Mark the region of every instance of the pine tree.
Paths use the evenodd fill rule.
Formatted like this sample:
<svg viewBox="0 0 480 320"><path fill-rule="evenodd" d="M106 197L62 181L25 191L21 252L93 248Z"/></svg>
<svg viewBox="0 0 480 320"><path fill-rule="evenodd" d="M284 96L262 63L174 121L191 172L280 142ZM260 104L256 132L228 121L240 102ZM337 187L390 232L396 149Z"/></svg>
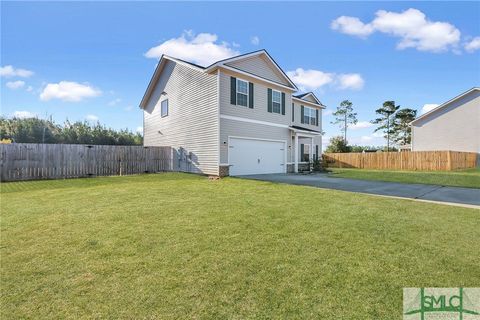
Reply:
<svg viewBox="0 0 480 320"><path fill-rule="evenodd" d="M401 106L396 106L394 101L385 101L381 107L374 112L380 116L371 122L379 125L375 130L375 132L379 131L383 131L385 137L387 141L387 153L390 149L391 136L394 134L393 121L394 121L393 116L400 107Z"/></svg>
<svg viewBox="0 0 480 320"><path fill-rule="evenodd" d="M353 112L353 103L348 100L343 100L337 108L337 109L333 114L335 117L335 121L331 122L333 124L340 124L340 128L343 133L344 144L347 145L347 130L350 124L357 124L357 113Z"/></svg>

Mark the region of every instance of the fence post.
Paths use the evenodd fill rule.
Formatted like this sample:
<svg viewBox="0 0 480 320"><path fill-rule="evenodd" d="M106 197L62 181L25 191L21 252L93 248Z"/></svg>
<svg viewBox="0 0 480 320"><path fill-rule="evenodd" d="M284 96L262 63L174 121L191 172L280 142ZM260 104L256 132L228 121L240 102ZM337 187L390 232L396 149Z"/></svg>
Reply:
<svg viewBox="0 0 480 320"><path fill-rule="evenodd" d="M448 166L447 170L451 171L453 166L452 167L451 151L449 151L451 150L447 151L447 168Z"/></svg>

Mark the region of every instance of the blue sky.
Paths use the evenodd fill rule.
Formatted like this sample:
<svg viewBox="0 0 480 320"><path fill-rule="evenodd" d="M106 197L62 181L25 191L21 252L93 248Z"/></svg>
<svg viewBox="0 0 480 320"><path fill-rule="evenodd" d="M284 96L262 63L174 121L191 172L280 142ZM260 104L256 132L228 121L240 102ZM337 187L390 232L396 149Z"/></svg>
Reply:
<svg viewBox="0 0 480 320"><path fill-rule="evenodd" d="M136 129L142 125L142 115L138 105L152 74L159 54L164 51L177 54L201 64L215 57L266 49L301 88L314 91L327 108L323 123L327 138L339 134L339 129L331 124L332 116L328 115L344 99L352 100L361 123L349 133L351 144L378 145L384 141L375 135L367 122L375 117L374 110L386 100L394 100L401 106L420 110L426 105L439 104L480 83L480 2L278 2L218 3L186 2L182 3L140 2L72 2L56 3L1 2L1 112L3 116L20 115L54 116L55 121L96 119L110 127Z"/></svg>

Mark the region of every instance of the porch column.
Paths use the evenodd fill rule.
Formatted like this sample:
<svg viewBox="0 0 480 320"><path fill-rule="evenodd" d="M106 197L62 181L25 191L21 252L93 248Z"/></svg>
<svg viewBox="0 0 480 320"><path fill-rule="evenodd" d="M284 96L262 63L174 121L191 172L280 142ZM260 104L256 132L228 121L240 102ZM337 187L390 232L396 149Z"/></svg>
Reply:
<svg viewBox="0 0 480 320"><path fill-rule="evenodd" d="M298 173L298 156L299 152L298 145L298 135L299 134L295 133L294 138L294 172L297 173Z"/></svg>
<svg viewBox="0 0 480 320"><path fill-rule="evenodd" d="M314 139L315 138L311 137L311 142L310 151L309 158L311 163L312 163L314 159L313 158L314 148L313 150L314 144Z"/></svg>

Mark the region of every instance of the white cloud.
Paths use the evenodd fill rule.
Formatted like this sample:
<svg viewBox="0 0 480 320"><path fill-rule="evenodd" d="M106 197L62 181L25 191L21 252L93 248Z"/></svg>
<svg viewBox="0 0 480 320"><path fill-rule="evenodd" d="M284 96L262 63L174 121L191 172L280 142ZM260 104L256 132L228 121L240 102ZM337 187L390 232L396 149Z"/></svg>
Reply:
<svg viewBox="0 0 480 320"><path fill-rule="evenodd" d="M422 107L421 112L422 114L426 113L430 111L439 106L439 104L426 104Z"/></svg>
<svg viewBox="0 0 480 320"><path fill-rule="evenodd" d="M33 87L32 86L28 86L26 89L27 92L32 92L33 91Z"/></svg>
<svg viewBox="0 0 480 320"><path fill-rule="evenodd" d="M292 80L292 81L298 85L301 91L316 90L328 84L334 85L340 89L351 89L358 90L362 88L365 82L360 74L355 73L349 74L343 74L329 73L318 70L305 70L302 68L297 68L296 70L287 72L287 74Z"/></svg>
<svg viewBox="0 0 480 320"><path fill-rule="evenodd" d="M16 81L7 82L6 85L8 88L14 90L22 87L26 84L24 83L26 82L18 80Z"/></svg>
<svg viewBox="0 0 480 320"><path fill-rule="evenodd" d="M37 117L37 114L27 111L16 111L13 113L13 117L18 118L23 118L21 119L29 118L33 118Z"/></svg>
<svg viewBox="0 0 480 320"><path fill-rule="evenodd" d="M353 130L363 129L371 127L375 125L367 121L359 121L355 124L350 126L349 128Z"/></svg>
<svg viewBox="0 0 480 320"><path fill-rule="evenodd" d="M340 32L346 34L357 36L364 38L374 32L373 27L369 24L365 24L359 19L355 17L341 16L336 19L332 21L331 26L332 29Z"/></svg>
<svg viewBox="0 0 480 320"><path fill-rule="evenodd" d="M87 84L82 84L75 82L66 81L62 81L58 83L51 83L47 84L43 90L40 95L40 100L47 101L53 99L59 99L64 101L75 102L81 101L82 99L87 98L95 97L100 95L101 91Z"/></svg>
<svg viewBox="0 0 480 320"><path fill-rule="evenodd" d="M357 73L353 73L351 74L341 74L337 76L338 80L340 89L348 89L359 90L363 88L365 82L361 75Z"/></svg>
<svg viewBox="0 0 480 320"><path fill-rule="evenodd" d="M143 128L144 127L140 126L136 128L136 132L142 134L143 134Z"/></svg>
<svg viewBox="0 0 480 320"><path fill-rule="evenodd" d="M253 36L251 39L251 44L255 45L259 45L260 41L259 37L257 36Z"/></svg>
<svg viewBox="0 0 480 320"><path fill-rule="evenodd" d="M124 110L127 111L132 111L134 109L133 105L129 105L125 107Z"/></svg>
<svg viewBox="0 0 480 320"><path fill-rule="evenodd" d="M428 20L425 14L417 9L411 8L400 13L381 10L377 11L375 19L367 25L357 18L342 16L334 20L331 25L331 28L340 32L364 38L375 31L401 38L397 45L397 49L414 48L420 51L440 52L450 50L456 51L461 35L460 31L453 25L449 23L432 21Z"/></svg>
<svg viewBox="0 0 480 320"><path fill-rule="evenodd" d="M122 100L118 98L117 98L113 100L108 103L109 106L114 106L121 102Z"/></svg>
<svg viewBox="0 0 480 320"><path fill-rule="evenodd" d="M186 31L178 38L173 38L168 40L157 46L151 48L144 54L148 58L160 58L164 54L202 65L205 66L217 61L231 57L239 54L239 52L231 48L229 44L225 42L217 43L218 36L216 34L202 33L196 35L191 31Z"/></svg>
<svg viewBox="0 0 480 320"><path fill-rule="evenodd" d="M87 114L85 118L89 121L91 121L95 122L99 120L99 117L95 115L91 114Z"/></svg>
<svg viewBox="0 0 480 320"><path fill-rule="evenodd" d="M287 74L291 79L295 83L299 86L302 91L309 90L315 90L327 84L331 83L334 79L334 74L330 73L326 73L318 70L305 70L301 68L298 68L294 71L288 71Z"/></svg>
<svg viewBox="0 0 480 320"><path fill-rule="evenodd" d="M32 71L24 69L15 68L11 65L6 65L8 66L0 67L0 76L5 77L29 77L34 74L33 73Z"/></svg>
<svg viewBox="0 0 480 320"><path fill-rule="evenodd" d="M480 37L475 37L470 41L466 43L465 43L464 47L467 52L471 53L475 51L480 49Z"/></svg>
<svg viewBox="0 0 480 320"><path fill-rule="evenodd" d="M333 114L333 110L329 109L326 109L322 111L322 115L325 116L329 116Z"/></svg>

